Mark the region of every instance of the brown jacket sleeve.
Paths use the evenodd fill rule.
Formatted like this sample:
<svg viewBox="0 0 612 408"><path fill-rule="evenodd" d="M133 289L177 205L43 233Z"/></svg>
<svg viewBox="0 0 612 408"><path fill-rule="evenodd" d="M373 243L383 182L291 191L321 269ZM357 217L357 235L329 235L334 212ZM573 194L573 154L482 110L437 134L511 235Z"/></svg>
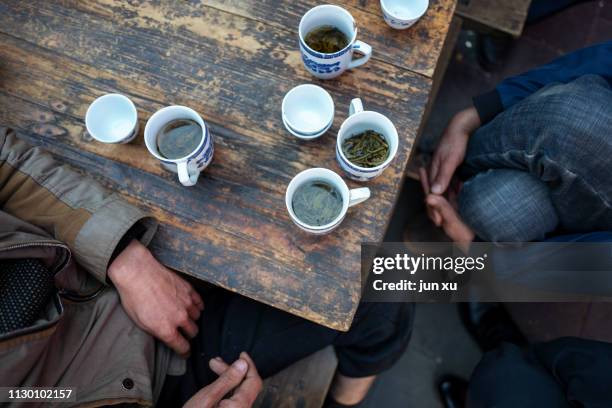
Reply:
<svg viewBox="0 0 612 408"><path fill-rule="evenodd" d="M145 226L146 231L140 239L146 246L156 231L156 222L137 208L123 201L116 195L105 190L94 181L75 172L65 165L61 165L40 148L31 146L18 139L14 131L0 127L0 209L45 230L57 239L69 246L78 263L103 283L107 283L106 276L109 261L117 245L125 233L138 222Z"/></svg>

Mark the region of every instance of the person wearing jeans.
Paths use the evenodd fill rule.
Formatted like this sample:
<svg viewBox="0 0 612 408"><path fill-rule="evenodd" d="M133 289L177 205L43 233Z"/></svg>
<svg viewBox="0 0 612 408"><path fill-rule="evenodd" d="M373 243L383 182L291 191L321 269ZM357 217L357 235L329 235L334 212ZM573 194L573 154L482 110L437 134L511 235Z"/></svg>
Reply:
<svg viewBox="0 0 612 408"><path fill-rule="evenodd" d="M453 241L468 244L476 238L490 242L535 241L544 239L553 232L585 232L612 229L612 123L612 41L583 49L558 59L549 64L505 80L489 93L474 98L474 106L458 113L451 121L434 153L429 171L420 170L425 191L428 214L435 224L442 227ZM456 172L463 184L452 179Z"/></svg>
<svg viewBox="0 0 612 408"><path fill-rule="evenodd" d="M476 367L471 377L467 397L467 408L486 408L490 407L503 408L538 408L542 407L561 408L582 407L591 408L612 406L612 377L608 374L612 363L612 344L594 340L571 337L564 337L547 342L531 344L524 348L508 342L500 344L497 348L486 353Z"/></svg>

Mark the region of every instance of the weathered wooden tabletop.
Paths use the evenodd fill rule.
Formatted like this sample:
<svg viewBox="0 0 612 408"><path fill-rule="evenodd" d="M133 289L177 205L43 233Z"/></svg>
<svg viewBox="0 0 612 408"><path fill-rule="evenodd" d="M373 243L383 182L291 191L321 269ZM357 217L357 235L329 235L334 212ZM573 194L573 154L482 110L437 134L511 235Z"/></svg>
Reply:
<svg viewBox="0 0 612 408"><path fill-rule="evenodd" d="M455 0L432 0L426 16L408 31L393 31L383 21L378 0L349 0L342 2L358 21L360 39L372 45L375 54L369 63L332 81L317 81L304 70L298 49L297 28L301 15L319 2L286 0L235 0L179 1L139 0L38 1L0 0L0 123L18 129L25 138L44 147L155 215L162 222L151 249L165 265L340 331L348 329L360 297L360 242L382 240L403 178L403 174L432 86L432 78L454 8ZM361 96L366 108L384 113L395 123L401 138L397 158L381 177L368 184L374 197L351 211L341 227L326 237L313 237L301 232L289 219L284 202L285 188L293 176L309 167L327 167L340 173L335 160L334 146L337 129L347 115L349 100ZM164 170L145 148L141 133L147 118L158 109L175 103L195 108L210 125L215 139L215 159L194 188L181 187L175 175ZM337 109L334 124L329 132L317 141L301 142L286 132L281 122L280 107L284 94L295 85L311 82L319 84L331 92ZM97 96L114 91L129 96L137 106L142 129L138 138L130 145L105 145L92 140L86 132L83 119L88 106Z"/></svg>

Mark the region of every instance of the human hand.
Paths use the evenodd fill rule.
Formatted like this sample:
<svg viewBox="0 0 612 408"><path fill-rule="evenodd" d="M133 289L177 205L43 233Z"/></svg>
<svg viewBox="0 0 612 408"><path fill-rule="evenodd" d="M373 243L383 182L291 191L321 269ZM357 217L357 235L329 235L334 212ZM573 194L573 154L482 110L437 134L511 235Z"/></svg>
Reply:
<svg viewBox="0 0 612 408"><path fill-rule="evenodd" d="M464 161L469 137L481 124L479 115L475 108L472 107L459 112L454 116L445 130L433 155L428 175L431 184L431 193L436 194L442 194L446 191L453 176L459 165Z"/></svg>
<svg viewBox="0 0 612 408"><path fill-rule="evenodd" d="M431 192L427 173L423 167L419 169L421 182L425 195L425 203L428 216L436 226L441 227L449 238L454 242L458 244L461 249L467 252L471 243L474 239L475 235L471 229L461 218L457 209L457 191L454 187L448 189L446 196L442 195L432 194Z"/></svg>
<svg viewBox="0 0 612 408"><path fill-rule="evenodd" d="M205 387L193 396L184 406L184 408L210 408L214 407L223 408L251 408L262 387L262 381L257 371L253 361L248 354L243 352L238 359L230 366L218 357L210 360L209 365L212 371L219 375L219 379ZM230 398L223 399L232 389L234 391Z"/></svg>
<svg viewBox="0 0 612 408"><path fill-rule="evenodd" d="M158 262L146 247L134 239L119 255L112 263L108 270L108 276L118 290L122 304L128 315L139 327L165 343L180 355L186 357L189 353L190 345L185 336L192 338L196 336L198 329L196 322L204 306L202 299L190 284Z"/></svg>

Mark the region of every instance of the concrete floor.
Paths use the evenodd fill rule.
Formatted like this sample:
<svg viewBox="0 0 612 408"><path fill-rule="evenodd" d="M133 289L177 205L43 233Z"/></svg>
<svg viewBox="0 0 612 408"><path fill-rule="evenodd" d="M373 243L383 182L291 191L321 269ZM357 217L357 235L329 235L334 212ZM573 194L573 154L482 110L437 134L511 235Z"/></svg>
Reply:
<svg viewBox="0 0 612 408"><path fill-rule="evenodd" d="M422 151L430 151L435 148L439 136L454 113L470 105L472 96L490 90L503 78L545 63L556 57L582 47L612 38L612 0L600 0L581 3L526 28L522 37L512 43L502 65L497 69L485 72L476 61L469 31L462 33L419 145ZM368 408L393 408L397 407L438 408L442 406L436 391L436 381L440 375L451 373L468 379L481 354L477 347L462 326L455 304L418 304L413 338L407 351L394 368L380 377L363 405ZM417 183L408 180L399 201L385 241L403 241L403 231L406 224L427 224L422 204L422 194ZM432 225L431 236L440 235Z"/></svg>

